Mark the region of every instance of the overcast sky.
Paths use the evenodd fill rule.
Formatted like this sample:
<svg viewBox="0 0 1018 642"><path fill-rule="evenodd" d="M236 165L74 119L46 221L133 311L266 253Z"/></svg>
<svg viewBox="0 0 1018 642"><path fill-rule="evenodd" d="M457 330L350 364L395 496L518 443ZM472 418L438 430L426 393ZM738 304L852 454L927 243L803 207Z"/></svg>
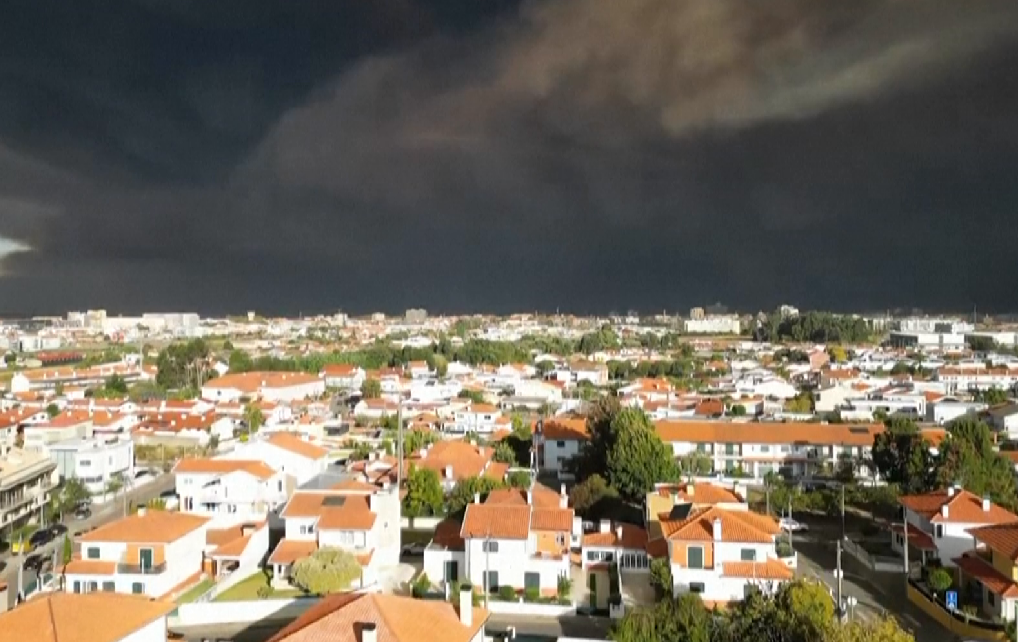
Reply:
<svg viewBox="0 0 1018 642"><path fill-rule="evenodd" d="M718 300L748 312L790 302L803 308L1018 310L1018 4L1012 0L709 0L344 0L116 0L9 0L0 36L0 313L59 313L69 309L298 312L427 309L434 312L555 310L582 312L682 310Z"/></svg>

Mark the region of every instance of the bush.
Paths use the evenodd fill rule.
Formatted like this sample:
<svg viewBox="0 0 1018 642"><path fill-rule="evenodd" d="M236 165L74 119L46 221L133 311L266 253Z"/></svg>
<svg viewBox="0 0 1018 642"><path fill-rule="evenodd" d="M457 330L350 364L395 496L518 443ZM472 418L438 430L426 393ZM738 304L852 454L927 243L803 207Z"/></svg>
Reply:
<svg viewBox="0 0 1018 642"><path fill-rule="evenodd" d="M506 601L514 601L516 598L516 592L514 588L510 586L500 586L497 593L500 599Z"/></svg>
<svg viewBox="0 0 1018 642"><path fill-rule="evenodd" d="M422 572L420 576L411 584L411 595L416 598L424 598L431 589L431 583L426 573ZM458 592L456 594L458 597Z"/></svg>
<svg viewBox="0 0 1018 642"><path fill-rule="evenodd" d="M524 590L524 600L527 602L539 602L541 597L540 593L540 589L536 587L529 587Z"/></svg>
<svg viewBox="0 0 1018 642"><path fill-rule="evenodd" d="M269 598L273 593L272 587L268 586L259 586L256 592L258 598L263 599Z"/></svg>
<svg viewBox="0 0 1018 642"><path fill-rule="evenodd" d="M940 568L934 568L929 570L927 580L930 587L936 595L950 589L953 583L953 578L951 572L942 567Z"/></svg>
<svg viewBox="0 0 1018 642"><path fill-rule="evenodd" d="M650 564L650 578L649 583L654 588L659 600L663 597L672 595L673 587L669 560L666 558L653 558Z"/></svg>
<svg viewBox="0 0 1018 642"><path fill-rule="evenodd" d="M557 588L557 592L559 599L564 597L568 600L571 596L572 585L573 583L571 578L567 576L560 576L558 579Z"/></svg>
<svg viewBox="0 0 1018 642"><path fill-rule="evenodd" d="M777 555L781 558L785 558L790 557L794 554L794 550L791 545L786 541L782 541L777 543L776 547L776 551Z"/></svg>

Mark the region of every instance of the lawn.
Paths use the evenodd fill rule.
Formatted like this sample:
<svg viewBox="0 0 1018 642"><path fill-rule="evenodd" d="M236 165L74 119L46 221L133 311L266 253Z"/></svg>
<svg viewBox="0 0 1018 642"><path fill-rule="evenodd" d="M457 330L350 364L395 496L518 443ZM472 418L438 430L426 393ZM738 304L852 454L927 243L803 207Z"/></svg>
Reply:
<svg viewBox="0 0 1018 642"><path fill-rule="evenodd" d="M208 578L200 582L184 593L176 599L178 604L188 603L192 602L210 589L216 583Z"/></svg>
<svg viewBox="0 0 1018 642"><path fill-rule="evenodd" d="M261 587L269 587L269 581L265 573L259 571L227 590L215 598L215 602L232 601L241 601L263 599L258 594ZM302 591L294 589L290 590L278 590L274 589L267 599L300 597L304 595Z"/></svg>

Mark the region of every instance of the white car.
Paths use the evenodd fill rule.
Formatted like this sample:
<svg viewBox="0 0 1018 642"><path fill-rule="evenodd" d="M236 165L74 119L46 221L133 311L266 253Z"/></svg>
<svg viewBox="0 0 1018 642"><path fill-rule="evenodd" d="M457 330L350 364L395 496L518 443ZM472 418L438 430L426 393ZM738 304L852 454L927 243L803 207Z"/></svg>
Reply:
<svg viewBox="0 0 1018 642"><path fill-rule="evenodd" d="M782 518L779 522L780 528L784 531L794 533L799 532L808 531L807 525L790 518Z"/></svg>
<svg viewBox="0 0 1018 642"><path fill-rule="evenodd" d="M423 556L426 548L426 545L422 543L414 543L403 545L401 554L404 556Z"/></svg>

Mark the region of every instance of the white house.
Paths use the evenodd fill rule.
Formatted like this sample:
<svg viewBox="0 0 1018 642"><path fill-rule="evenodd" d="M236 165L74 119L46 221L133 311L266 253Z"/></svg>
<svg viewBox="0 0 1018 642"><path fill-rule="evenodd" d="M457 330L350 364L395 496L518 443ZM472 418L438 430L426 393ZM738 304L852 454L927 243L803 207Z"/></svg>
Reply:
<svg viewBox="0 0 1018 642"><path fill-rule="evenodd" d="M57 470L62 479L79 479L93 495L103 493L111 479L118 478L132 480L135 474L134 457L134 444L129 436L97 436L90 439L74 439L51 444L45 448L50 457L57 465Z"/></svg>
<svg viewBox="0 0 1018 642"><path fill-rule="evenodd" d="M973 539L969 531L979 527L1018 521L1018 516L993 503L987 498L981 498L957 486L920 495L902 496L899 501L904 508L908 541L921 555L909 559L925 562L930 559L939 559L943 566L955 566L954 560L973 548ZM903 552L905 537L905 528L902 523L892 527L891 541L893 549L899 553Z"/></svg>
<svg viewBox="0 0 1018 642"><path fill-rule="evenodd" d="M179 460L173 470L181 511L209 517L219 517L224 520L241 520L264 519L269 511L285 504L294 489L294 479L283 472L278 472L262 461L219 458L187 458Z"/></svg>
<svg viewBox="0 0 1018 642"><path fill-rule="evenodd" d="M327 388L337 389L347 391L359 391L366 377L366 373L361 367L345 364L329 364L324 367L321 373Z"/></svg>
<svg viewBox="0 0 1018 642"><path fill-rule="evenodd" d="M986 403L960 401L953 398L943 398L928 403L927 408L926 420L939 425L944 425L954 420L969 414L975 415L981 412L987 408ZM1014 427L1018 430L1018 424Z"/></svg>
<svg viewBox="0 0 1018 642"><path fill-rule="evenodd" d="M0 613L0 635L4 641L63 642L69 637L86 642L168 642L167 615L177 607L171 600L151 600L145 597L99 592L79 595L54 592L40 594L12 610Z"/></svg>
<svg viewBox="0 0 1018 642"><path fill-rule="evenodd" d="M141 506L136 514L118 520L80 536L81 557L66 564L66 591L75 593L110 592L140 594L155 598L172 598L175 592L184 590L190 581L196 580L201 571L208 518L183 513L146 509Z"/></svg>
<svg viewBox="0 0 1018 642"><path fill-rule="evenodd" d="M293 477L298 487L325 471L328 465L328 450L291 433L274 432L267 436L259 434L245 443L241 443L233 450L218 457L224 459L250 460L263 462L273 470Z"/></svg>
<svg viewBox="0 0 1018 642"><path fill-rule="evenodd" d="M444 431L460 434L471 432L482 434L489 434L503 428L508 428L511 424L511 420L507 417L503 417L500 409L493 405L481 403L472 403L468 406L455 411L452 420L444 425Z"/></svg>
<svg viewBox="0 0 1018 642"><path fill-rule="evenodd" d="M589 440L589 435L584 418L561 418L557 417L541 421L535 428L535 442L538 448L540 469L555 473L562 478L567 478L571 473L566 471L568 462L579 453L582 444Z"/></svg>
<svg viewBox="0 0 1018 642"><path fill-rule="evenodd" d="M318 397L325 393L326 382L324 378L317 375L291 372L250 372L246 373L230 374L207 381L202 388L202 398L211 401L234 401L244 397L253 398L257 397L267 401L290 401Z"/></svg>
<svg viewBox="0 0 1018 642"><path fill-rule="evenodd" d="M1013 439L1018 438L1018 404L1012 403L992 408L987 411L991 426L996 430L1000 432L1006 433L1009 439Z"/></svg>

